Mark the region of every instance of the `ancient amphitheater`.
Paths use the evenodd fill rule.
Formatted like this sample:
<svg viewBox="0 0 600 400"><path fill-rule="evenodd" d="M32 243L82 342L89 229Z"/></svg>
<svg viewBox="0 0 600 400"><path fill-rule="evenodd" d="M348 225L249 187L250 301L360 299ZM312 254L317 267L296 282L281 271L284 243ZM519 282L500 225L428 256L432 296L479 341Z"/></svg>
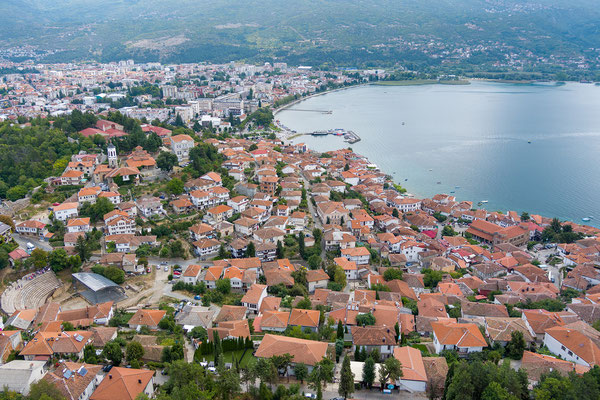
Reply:
<svg viewBox="0 0 600 400"><path fill-rule="evenodd" d="M61 284L52 271L46 271L28 275L13 283L5 290L1 297L0 303L2 309L6 314L11 315L16 310L37 308L43 305L47 299Z"/></svg>

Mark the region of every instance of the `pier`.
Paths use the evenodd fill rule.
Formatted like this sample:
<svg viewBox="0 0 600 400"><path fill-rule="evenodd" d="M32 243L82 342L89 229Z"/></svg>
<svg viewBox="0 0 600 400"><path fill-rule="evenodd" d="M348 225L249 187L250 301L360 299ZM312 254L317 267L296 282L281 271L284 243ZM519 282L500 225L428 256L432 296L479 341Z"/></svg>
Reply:
<svg viewBox="0 0 600 400"><path fill-rule="evenodd" d="M333 130L321 131L316 131L308 133L303 133L300 135L323 136L330 135L339 136L343 136L345 142L352 144L357 142L362 139L353 131L348 131L341 129L331 129Z"/></svg>
<svg viewBox="0 0 600 400"><path fill-rule="evenodd" d="M351 144L355 143L361 140L361 139L355 132L351 131L346 131L348 132L344 135L345 141Z"/></svg>
<svg viewBox="0 0 600 400"><path fill-rule="evenodd" d="M289 108L285 110L288 111L307 112L312 112L326 114L332 114L332 111L330 110L326 110L308 109L301 109Z"/></svg>

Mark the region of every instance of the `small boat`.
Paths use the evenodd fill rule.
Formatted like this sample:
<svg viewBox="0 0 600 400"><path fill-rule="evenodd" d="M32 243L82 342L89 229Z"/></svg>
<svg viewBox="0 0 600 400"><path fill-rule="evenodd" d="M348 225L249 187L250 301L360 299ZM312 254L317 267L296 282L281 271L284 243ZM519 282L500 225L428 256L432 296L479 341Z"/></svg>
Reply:
<svg viewBox="0 0 600 400"><path fill-rule="evenodd" d="M429 169L429 171L433 171L433 169Z"/></svg>
<svg viewBox="0 0 600 400"><path fill-rule="evenodd" d="M455 193L455 191L450 191L450 193Z"/></svg>
<svg viewBox="0 0 600 400"><path fill-rule="evenodd" d="M479 203L485 204L488 203L488 200L483 200Z"/></svg>
<svg viewBox="0 0 600 400"><path fill-rule="evenodd" d="M533 142L529 141L528 140L528 144L531 144Z"/></svg>
<svg viewBox="0 0 600 400"><path fill-rule="evenodd" d="M405 124L405 122L402 122L403 127Z"/></svg>
<svg viewBox="0 0 600 400"><path fill-rule="evenodd" d="M438 181L437 184L440 185L441 183L441 181Z"/></svg>
<svg viewBox="0 0 600 400"><path fill-rule="evenodd" d="M408 178L406 178L405 181L408 181Z"/></svg>
<svg viewBox="0 0 600 400"><path fill-rule="evenodd" d="M455 189L460 189L460 186L455 186Z"/></svg>
<svg viewBox="0 0 600 400"><path fill-rule="evenodd" d="M588 222L592 219L588 217L584 217L583 219L582 217L582 221L587 222Z"/></svg>

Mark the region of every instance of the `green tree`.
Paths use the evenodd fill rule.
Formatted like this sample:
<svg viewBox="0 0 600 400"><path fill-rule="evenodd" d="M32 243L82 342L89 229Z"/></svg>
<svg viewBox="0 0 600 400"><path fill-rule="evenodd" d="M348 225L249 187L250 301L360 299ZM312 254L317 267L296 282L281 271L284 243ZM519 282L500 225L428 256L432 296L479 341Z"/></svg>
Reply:
<svg viewBox="0 0 600 400"><path fill-rule="evenodd" d="M245 256L248 258L255 257L256 253L256 249L254 244L253 242L249 242L246 248L246 251Z"/></svg>
<svg viewBox="0 0 600 400"><path fill-rule="evenodd" d="M60 391L57 386L44 379L41 379L35 383L31 384L27 398L27 400L65 400L65 398Z"/></svg>
<svg viewBox="0 0 600 400"><path fill-rule="evenodd" d="M138 342L134 341L132 341L127 344L126 349L126 357L127 361L131 363L134 360L140 361L142 358L144 354L144 349L142 345Z"/></svg>
<svg viewBox="0 0 600 400"><path fill-rule="evenodd" d="M305 249L305 242L303 233L299 233L298 236L299 253L302 258L305 259L306 254Z"/></svg>
<svg viewBox="0 0 600 400"><path fill-rule="evenodd" d="M319 362L315 364L309 378L311 385L315 390L319 390L324 385L325 385L333 379L334 369L335 365L333 361L327 358L323 357Z"/></svg>
<svg viewBox="0 0 600 400"><path fill-rule="evenodd" d="M346 287L347 279L346 275L344 271L340 266L336 265L333 279L335 283L339 285L342 289L342 290Z"/></svg>
<svg viewBox="0 0 600 400"><path fill-rule="evenodd" d="M287 376L288 369L292 362L293 356L288 353L279 355L275 355L271 357L271 361L277 370L279 374Z"/></svg>
<svg viewBox="0 0 600 400"><path fill-rule="evenodd" d="M79 256L81 260L85 262L86 261L91 257L92 251L85 238L85 236L79 236L75 245L75 250Z"/></svg>
<svg viewBox="0 0 600 400"><path fill-rule="evenodd" d="M168 172L172 170L175 165L178 165L178 157L174 154L169 152L161 151L156 159L157 167L163 171Z"/></svg>
<svg viewBox="0 0 600 400"><path fill-rule="evenodd" d="M65 250L61 248L62 249L56 249L52 251L49 255L48 260L50 266L54 272L58 272L64 270L68 265L67 254Z"/></svg>
<svg viewBox="0 0 600 400"><path fill-rule="evenodd" d="M339 339L343 339L344 337L344 332L343 325L340 320L339 322L338 320L337 333L336 337Z"/></svg>
<svg viewBox="0 0 600 400"><path fill-rule="evenodd" d="M372 357L368 357L365 361L363 365L362 376L362 382L367 388L371 389L374 382L375 382L376 376L375 366L375 362Z"/></svg>
<svg viewBox="0 0 600 400"><path fill-rule="evenodd" d="M392 212L392 216L395 218L399 218L399 213L397 208L394 208Z"/></svg>
<svg viewBox="0 0 600 400"><path fill-rule="evenodd" d="M96 351L93 345L89 344L87 344L84 348L84 362L90 364L97 364L98 360L96 355Z"/></svg>
<svg viewBox="0 0 600 400"><path fill-rule="evenodd" d="M425 269L421 271L424 275L423 279L424 281L424 285L429 288L435 288L439 282L441 282L443 278L443 273L440 271L436 271L429 269Z"/></svg>
<svg viewBox="0 0 600 400"><path fill-rule="evenodd" d="M41 269L47 266L48 264L48 253L42 249L36 248L31 253L30 257L32 261L33 265L36 270Z"/></svg>
<svg viewBox="0 0 600 400"><path fill-rule="evenodd" d="M339 362L339 358L342 354L344 349L344 343L343 339L337 338L335 342L335 348L336 358L336 362Z"/></svg>
<svg viewBox="0 0 600 400"><path fill-rule="evenodd" d="M347 354L344 358L340 375L340 380L338 389L338 393L346 399L353 393L355 389L354 384L354 375L351 370L350 360Z"/></svg>
<svg viewBox="0 0 600 400"><path fill-rule="evenodd" d="M271 385L276 381L277 377L277 369L269 358L259 358L255 364L256 374L262 383Z"/></svg>
<svg viewBox="0 0 600 400"><path fill-rule="evenodd" d="M121 284L124 283L125 279L125 274L123 270L117 267L113 266L107 266L104 271L104 275L106 278L111 280L117 284Z"/></svg>
<svg viewBox="0 0 600 400"><path fill-rule="evenodd" d="M171 193L175 195L179 195L179 194L183 193L184 188L184 184L182 180L178 178L172 178L167 184L167 190Z"/></svg>
<svg viewBox="0 0 600 400"><path fill-rule="evenodd" d="M308 310L312 309L312 305L310 299L306 296L296 304L296 308L300 309L304 309Z"/></svg>
<svg viewBox="0 0 600 400"><path fill-rule="evenodd" d="M511 339L506 347L506 352L509 357L515 360L519 360L522 359L523 355L526 345L522 332L516 330L511 332Z"/></svg>
<svg viewBox="0 0 600 400"><path fill-rule="evenodd" d="M217 387L217 391L221 400L229 400L241 391L239 373L234 369L226 369L223 362L220 362L217 371L219 378Z"/></svg>
<svg viewBox="0 0 600 400"><path fill-rule="evenodd" d="M160 147L161 147L163 143L159 136L154 132L151 132L147 137L143 147L144 147L144 149L151 153L153 153L157 152Z"/></svg>
<svg viewBox="0 0 600 400"><path fill-rule="evenodd" d="M104 357L112 362L112 364L117 366L122 362L123 354L120 345L114 341L110 341L104 346L102 354Z"/></svg>
<svg viewBox="0 0 600 400"><path fill-rule="evenodd" d="M366 326L375 325L376 320L372 313L368 313L358 314L356 318L357 325L360 326Z"/></svg>
<svg viewBox="0 0 600 400"><path fill-rule="evenodd" d="M303 363L297 363L294 367L294 374L297 380L300 380L301 384L303 384L305 379L308 377L308 370L305 364Z"/></svg>
<svg viewBox="0 0 600 400"><path fill-rule="evenodd" d="M80 210L80 215L90 217L90 222L93 224L104 219L104 215L114 210L114 206L111 201L107 198L101 197L93 204L89 202L84 202Z"/></svg>
<svg viewBox="0 0 600 400"><path fill-rule="evenodd" d="M381 364L379 369L380 383L382 388L385 387L388 381L395 383L397 379L403 376L402 365L399 360L393 357L387 358L383 364Z"/></svg>
<svg viewBox="0 0 600 400"><path fill-rule="evenodd" d="M401 269L397 268L390 268L386 269L383 275L384 280L387 281L391 281L396 279L401 280L403 275L403 273Z"/></svg>
<svg viewBox="0 0 600 400"><path fill-rule="evenodd" d="M311 270L315 270L318 269L321 263L321 258L319 255L315 254L314 254L310 256L307 261Z"/></svg>
<svg viewBox="0 0 600 400"><path fill-rule="evenodd" d="M189 333L189 336L192 338L197 339L203 342L207 340L208 336L207 332L205 328L201 326L196 326L198 327L194 327Z"/></svg>
<svg viewBox="0 0 600 400"><path fill-rule="evenodd" d="M284 258L284 251L282 242L278 240L277 242L277 246L276 253L277 259L281 259Z"/></svg>
<svg viewBox="0 0 600 400"><path fill-rule="evenodd" d="M231 286L230 279L228 278L223 278L225 279L221 279L217 280L216 285L216 290L225 295L229 294L231 290Z"/></svg>
<svg viewBox="0 0 600 400"><path fill-rule="evenodd" d="M442 230L442 236L456 236L458 233L454 230L452 226L448 225L445 225Z"/></svg>

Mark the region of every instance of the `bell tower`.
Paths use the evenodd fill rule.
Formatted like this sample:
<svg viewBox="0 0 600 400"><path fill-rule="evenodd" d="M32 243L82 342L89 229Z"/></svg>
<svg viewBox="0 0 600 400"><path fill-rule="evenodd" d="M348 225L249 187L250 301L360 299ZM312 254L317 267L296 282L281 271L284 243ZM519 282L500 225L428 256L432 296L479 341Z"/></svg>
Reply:
<svg viewBox="0 0 600 400"><path fill-rule="evenodd" d="M118 161L116 148L112 143L108 145L107 150L108 161L109 167L114 168L118 167L117 166Z"/></svg>

